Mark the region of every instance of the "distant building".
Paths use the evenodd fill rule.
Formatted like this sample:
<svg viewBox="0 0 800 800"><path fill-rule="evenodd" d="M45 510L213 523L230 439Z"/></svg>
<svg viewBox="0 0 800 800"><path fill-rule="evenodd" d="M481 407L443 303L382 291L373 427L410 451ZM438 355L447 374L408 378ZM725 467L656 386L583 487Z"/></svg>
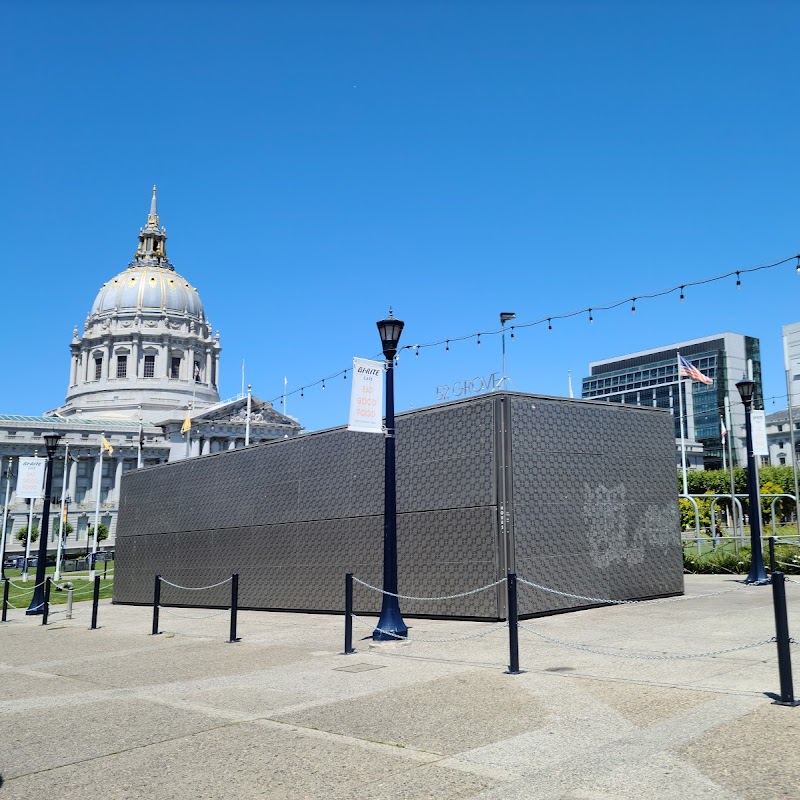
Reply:
<svg viewBox="0 0 800 800"><path fill-rule="evenodd" d="M154 188L146 226L140 229L137 249L128 267L101 286L80 333L75 327L70 345L69 383L65 403L41 416L0 415L1 503L5 503L8 488L9 505L4 510L7 553L23 550L13 534L29 524L30 504L14 495L17 458L46 455L42 434L54 431L62 435L54 465L50 530L52 547L57 540L59 520L64 509L74 531L65 544L73 553L87 548L99 497L99 521L111 530L104 549L113 548L121 475L140 465L149 465L244 447L246 436L251 444L295 435L302 429L298 421L276 411L269 403L251 397L249 422L246 395L221 402L218 390L220 370L220 333L214 333L196 289L178 273L166 255L166 230L159 225ZM105 455L101 469L99 456L101 433L111 443L114 453ZM41 499L33 504L33 527L40 528ZM69 444L69 462L65 464L65 444ZM188 417L191 429L184 434Z"/></svg>
<svg viewBox="0 0 800 800"><path fill-rule="evenodd" d="M705 470L723 468L722 435L721 420L724 414L725 397L729 397L734 465L742 466L746 464L744 409L735 385L750 368L756 384L753 408L763 408L763 398L759 339L733 333L722 333L713 336L681 342L664 347L632 353L591 363L589 376L582 380L582 397L632 405L651 406L670 409L675 417L675 434L677 444L682 437L687 439L687 457L690 450L696 450L695 442L703 447L702 465ZM714 381L710 386L686 379L678 381L677 360L678 352ZM682 432L679 420L679 389L683 394L685 423Z"/></svg>

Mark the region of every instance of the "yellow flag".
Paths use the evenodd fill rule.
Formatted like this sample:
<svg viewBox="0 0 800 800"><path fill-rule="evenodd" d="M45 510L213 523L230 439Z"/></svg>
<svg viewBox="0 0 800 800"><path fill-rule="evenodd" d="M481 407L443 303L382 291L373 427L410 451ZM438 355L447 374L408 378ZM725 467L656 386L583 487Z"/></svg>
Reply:
<svg viewBox="0 0 800 800"><path fill-rule="evenodd" d="M190 415L187 411L187 414L180 431L183 434L188 433L191 429L191 422Z"/></svg>
<svg viewBox="0 0 800 800"><path fill-rule="evenodd" d="M113 455L113 448L109 441L105 437L104 435L101 435L101 451L107 451L109 454L109 456Z"/></svg>

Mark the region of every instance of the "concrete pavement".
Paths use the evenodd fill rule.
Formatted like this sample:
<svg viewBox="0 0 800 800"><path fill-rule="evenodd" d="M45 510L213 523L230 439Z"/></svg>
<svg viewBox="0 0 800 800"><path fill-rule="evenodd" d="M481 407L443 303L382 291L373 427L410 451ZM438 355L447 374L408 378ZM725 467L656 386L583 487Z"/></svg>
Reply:
<svg viewBox="0 0 800 800"><path fill-rule="evenodd" d="M228 615L206 610L163 609L159 636L150 636L150 609L101 603L98 631L90 631L87 604L76 604L77 618L67 622L58 612L47 627L15 610L0 631L0 769L5 781L1 798L88 798L100 792L107 798L264 798L290 800L314 798L538 800L800 798L800 708L775 707L765 693L779 691L775 644L759 644L775 635L770 587L746 587L727 576L686 576L687 600L595 609L524 622L520 635L522 675L508 675L508 629L498 624L409 619L410 643L372 645L368 637L374 617L354 626L356 654L344 657L342 617L291 613L240 612L238 644L227 644ZM800 584L787 584L791 631L800 632ZM698 659L673 656L733 650Z"/></svg>

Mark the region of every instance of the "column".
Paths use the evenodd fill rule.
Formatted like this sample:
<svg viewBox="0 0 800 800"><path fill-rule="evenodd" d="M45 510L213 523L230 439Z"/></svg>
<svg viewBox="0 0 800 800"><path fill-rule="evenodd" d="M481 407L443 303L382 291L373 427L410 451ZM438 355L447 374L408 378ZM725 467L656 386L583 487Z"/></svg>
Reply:
<svg viewBox="0 0 800 800"><path fill-rule="evenodd" d="M100 466L100 459L96 457L93 458L92 481L88 498L94 503L96 500L101 489L102 476Z"/></svg>
<svg viewBox="0 0 800 800"><path fill-rule="evenodd" d="M214 357L214 368L213 383L216 388L219 384L219 352L218 350Z"/></svg>
<svg viewBox="0 0 800 800"><path fill-rule="evenodd" d="M194 368L195 352L194 347L189 347L186 351L186 358L188 362L186 366L187 370L186 374L190 384L194 382Z"/></svg>
<svg viewBox="0 0 800 800"><path fill-rule="evenodd" d="M106 380L110 378L112 374L112 365L113 347L110 342L105 345L105 357L104 372Z"/></svg>
<svg viewBox="0 0 800 800"><path fill-rule="evenodd" d="M118 457L116 460L113 491L110 498L114 503L118 504L120 495L120 484L123 471L123 467L124 461L122 457Z"/></svg>
<svg viewBox="0 0 800 800"><path fill-rule="evenodd" d="M236 439L232 438L228 440L228 444L227 448L229 451L237 449L236 448Z"/></svg>
<svg viewBox="0 0 800 800"><path fill-rule="evenodd" d="M210 350L206 350L206 362L204 379L206 384L211 387L212 383L212 373L211 369L212 365L212 358Z"/></svg>
<svg viewBox="0 0 800 800"><path fill-rule="evenodd" d="M76 383L78 362L77 364L77 356L73 354L71 359L70 382L70 386L74 386Z"/></svg>
<svg viewBox="0 0 800 800"><path fill-rule="evenodd" d="M207 437L202 440L202 454L205 455L209 454L211 451L211 439Z"/></svg>
<svg viewBox="0 0 800 800"><path fill-rule="evenodd" d="M77 462L72 462L69 464L68 485L68 494L75 503L76 494L77 480L78 466Z"/></svg>
<svg viewBox="0 0 800 800"><path fill-rule="evenodd" d="M200 456L200 438L194 438L191 443L191 456Z"/></svg>
<svg viewBox="0 0 800 800"><path fill-rule="evenodd" d="M133 371L131 376L129 372L129 377L135 379L139 378L140 372L139 364L140 356L140 347L138 339L133 339L131 349L131 362L129 369Z"/></svg>

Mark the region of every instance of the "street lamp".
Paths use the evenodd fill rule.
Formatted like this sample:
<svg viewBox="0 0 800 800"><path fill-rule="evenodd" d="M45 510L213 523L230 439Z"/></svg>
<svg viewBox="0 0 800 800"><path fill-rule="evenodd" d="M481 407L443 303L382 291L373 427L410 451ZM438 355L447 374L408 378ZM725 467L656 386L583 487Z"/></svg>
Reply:
<svg viewBox="0 0 800 800"><path fill-rule="evenodd" d="M397 554L395 444L394 389L393 366L398 344L405 322L395 319L390 308L389 316L377 323L386 362L385 439L384 525L383 593L381 614L373 635L373 641L389 641L407 637L408 630L401 616L397 594Z"/></svg>
<svg viewBox="0 0 800 800"><path fill-rule="evenodd" d="M505 357L506 353L505 344L505 323L516 318L516 314L512 312L501 312L500 317L502 336L501 334L502 344L502 376L500 381L496 387L498 389L504 386L508 381L508 377L506 373L506 368ZM512 339L513 337L513 329L512 331Z"/></svg>
<svg viewBox="0 0 800 800"><path fill-rule="evenodd" d="M44 613L45 590L44 583L45 579L47 550L49 531L49 520L52 484L53 461L61 435L53 432L43 435L47 452L47 457L45 479L45 487L37 566L34 590L30 605L26 612L27 615L40 615Z"/></svg>
<svg viewBox="0 0 800 800"><path fill-rule="evenodd" d="M751 417L752 403L755 387L754 381L744 376L736 385L745 408L746 441L747 457L747 479L749 499L749 506L751 550L751 567L745 583L758 585L770 583L763 562L761 534L760 506L759 501L758 478L754 452Z"/></svg>

